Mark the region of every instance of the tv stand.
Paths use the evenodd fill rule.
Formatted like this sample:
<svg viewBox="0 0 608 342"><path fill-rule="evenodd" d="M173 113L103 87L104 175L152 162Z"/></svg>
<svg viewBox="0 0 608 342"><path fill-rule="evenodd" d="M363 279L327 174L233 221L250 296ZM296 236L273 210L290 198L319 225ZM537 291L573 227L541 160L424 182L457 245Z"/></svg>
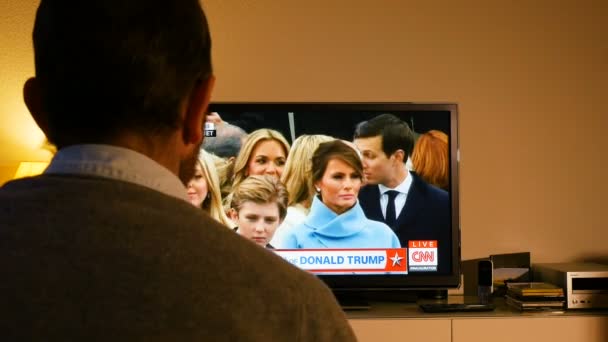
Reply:
<svg viewBox="0 0 608 342"><path fill-rule="evenodd" d="M334 294L341 307L345 310L367 310L371 307L370 302L388 302L411 303L415 303L420 299L447 299L447 290L441 289L431 289L429 290L390 290L346 291L334 290Z"/></svg>
<svg viewBox="0 0 608 342"><path fill-rule="evenodd" d="M494 342L533 341L568 342L572 341L601 342L608 342L608 310L581 310L522 312L505 304L503 298L494 298L495 311L481 312L425 313L417 304L390 302L371 302L370 310L346 311L346 315L359 341L363 342L388 341L401 341L399 340L434 342L485 342L490 340ZM451 303L463 303L475 301L478 296L449 296L444 302Z"/></svg>
<svg viewBox="0 0 608 342"><path fill-rule="evenodd" d="M336 297L338 301L339 304L344 311L361 310L367 310L371 309L371 305L370 302L364 299L357 298L351 297L352 298L346 297L341 297Z"/></svg>

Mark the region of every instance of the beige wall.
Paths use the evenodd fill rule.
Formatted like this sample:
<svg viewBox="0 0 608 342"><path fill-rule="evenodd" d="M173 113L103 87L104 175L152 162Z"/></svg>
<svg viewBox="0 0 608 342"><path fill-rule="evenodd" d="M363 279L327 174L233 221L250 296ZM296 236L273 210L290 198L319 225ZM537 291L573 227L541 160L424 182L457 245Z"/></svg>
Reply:
<svg viewBox="0 0 608 342"><path fill-rule="evenodd" d="M35 11L39 1L35 0L5 0L0 2L0 184L11 178L16 170L19 161L23 160L40 161L48 160L51 156L49 152L40 148L44 140L44 136L29 115L22 98L22 87L26 79L34 74L34 62L31 35L35 15Z"/></svg>
<svg viewBox="0 0 608 342"><path fill-rule="evenodd" d="M460 103L461 191L461 211L463 258L468 259L495 253L530 250L534 262L565 261L608 256L608 229L603 212L608 190L606 159L608 142L602 135L608 128L605 100L608 95L608 2L602 0L556 1L547 0L506 2L489 1L313 0L209 0L204 2L212 29L216 73L218 78L214 100L235 101L451 101ZM11 0L2 2L0 10L9 19L1 21L0 92L0 167L11 168L21 159L44 159L48 154L38 148L42 139L21 102L21 84L34 71L30 37L36 0Z"/></svg>

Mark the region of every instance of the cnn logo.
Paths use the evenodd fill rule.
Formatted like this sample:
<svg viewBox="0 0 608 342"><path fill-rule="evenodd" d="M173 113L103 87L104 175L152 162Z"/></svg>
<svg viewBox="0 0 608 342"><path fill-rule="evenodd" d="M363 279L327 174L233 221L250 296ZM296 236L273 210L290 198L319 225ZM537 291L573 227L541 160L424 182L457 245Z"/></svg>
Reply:
<svg viewBox="0 0 608 342"><path fill-rule="evenodd" d="M410 267L415 266L437 266L438 264L437 248L409 248L408 250Z"/></svg>
<svg viewBox="0 0 608 342"><path fill-rule="evenodd" d="M417 263L424 262L435 262L435 251L421 251L417 250L417 251L412 252L411 257L413 261Z"/></svg>

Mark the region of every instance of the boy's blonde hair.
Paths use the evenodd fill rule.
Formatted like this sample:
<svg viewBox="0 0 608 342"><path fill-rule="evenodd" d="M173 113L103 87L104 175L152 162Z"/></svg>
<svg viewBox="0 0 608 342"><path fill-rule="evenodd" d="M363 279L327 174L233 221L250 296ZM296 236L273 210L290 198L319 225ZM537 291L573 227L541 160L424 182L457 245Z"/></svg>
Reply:
<svg viewBox="0 0 608 342"><path fill-rule="evenodd" d="M276 203L279 210L279 217L281 222L285 218L287 211L287 206L288 194L284 185L275 177L264 175L254 175L248 177L239 184L234 190L232 194L230 207L238 213L245 202L253 202L259 204Z"/></svg>

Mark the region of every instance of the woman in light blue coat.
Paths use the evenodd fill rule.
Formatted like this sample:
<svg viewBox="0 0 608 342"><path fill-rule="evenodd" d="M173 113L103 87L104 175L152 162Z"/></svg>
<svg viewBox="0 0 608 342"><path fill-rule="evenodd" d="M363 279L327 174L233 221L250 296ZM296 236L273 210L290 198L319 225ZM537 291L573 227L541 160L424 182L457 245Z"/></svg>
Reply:
<svg viewBox="0 0 608 342"><path fill-rule="evenodd" d="M384 223L367 219L357 200L358 193L362 183L362 164L357 152L351 147L339 140L320 144L313 156L312 163L313 183L318 194L313 200L310 212L303 223L292 227L286 232L280 248L286 249L335 248L397 248L401 247L398 239L394 232Z"/></svg>

